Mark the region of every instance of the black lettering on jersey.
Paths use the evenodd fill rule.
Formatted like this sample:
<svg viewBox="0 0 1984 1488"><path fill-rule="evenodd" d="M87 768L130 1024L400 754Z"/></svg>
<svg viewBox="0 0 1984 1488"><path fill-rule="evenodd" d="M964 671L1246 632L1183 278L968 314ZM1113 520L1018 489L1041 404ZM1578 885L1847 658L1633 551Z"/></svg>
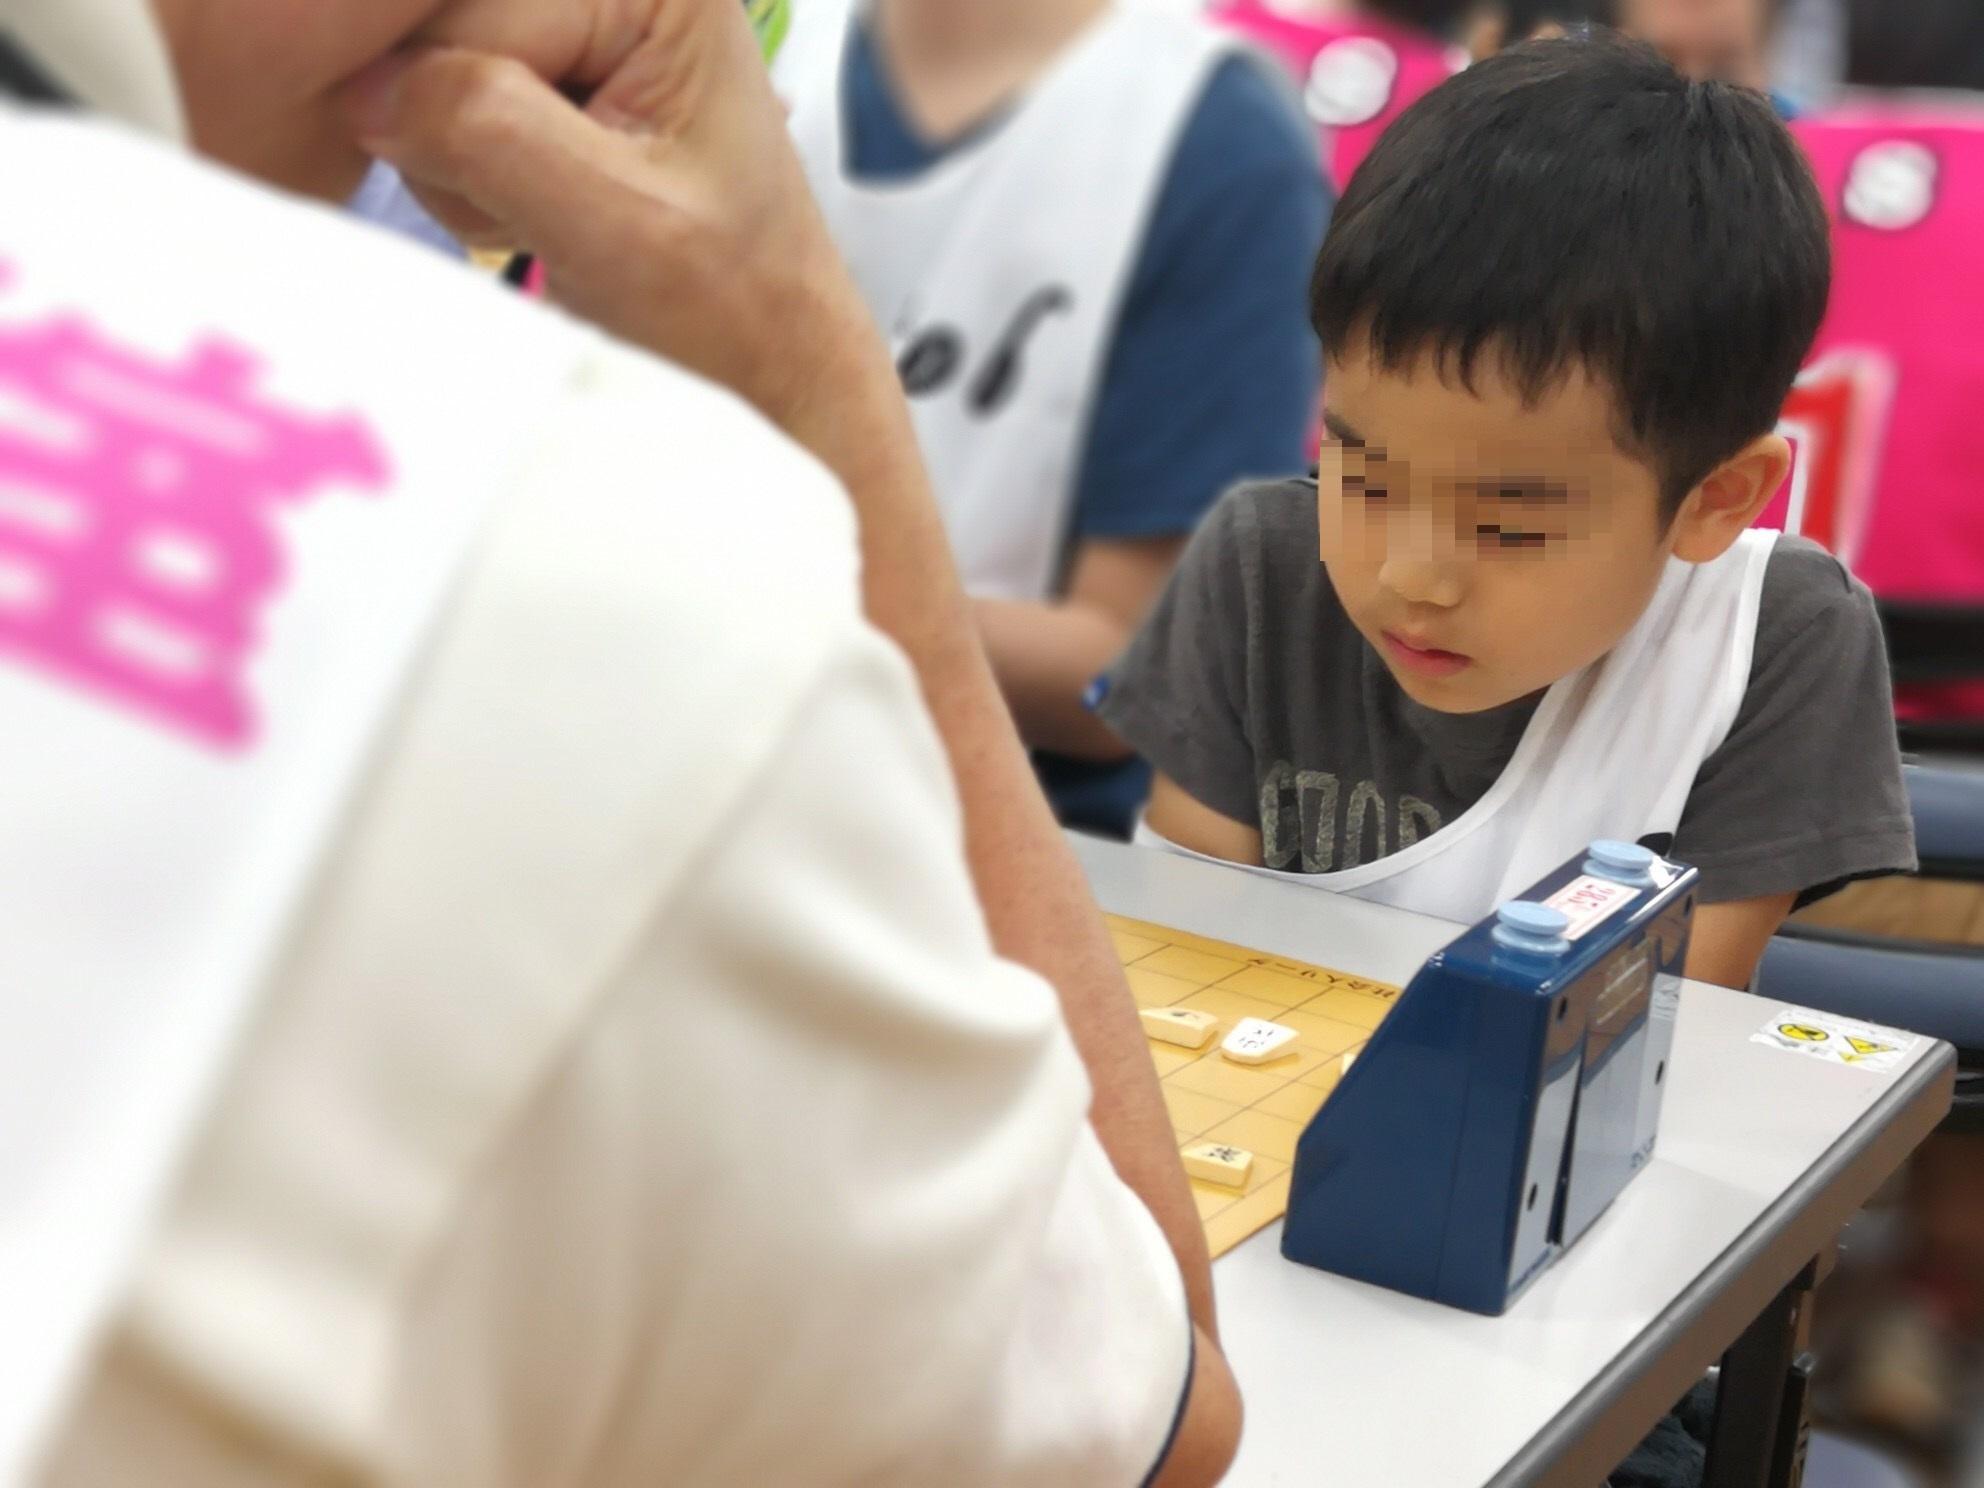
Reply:
<svg viewBox="0 0 1984 1488"><path fill-rule="evenodd" d="M929 396L940 392L953 381L964 358L963 339L958 331L944 324L923 329L904 349L898 359L898 372L906 394L911 397Z"/></svg>
<svg viewBox="0 0 1984 1488"><path fill-rule="evenodd" d="M1067 312L1074 302L1066 286L1054 285L1035 290L1021 302L966 390L967 406L976 417L991 418L1011 402L1024 376L1026 346L1044 321L1052 314ZM907 396L914 398L932 397L947 391L956 381L969 355L962 333L955 326L939 323L924 327L909 338L898 357L897 370Z"/></svg>
<svg viewBox="0 0 1984 1488"><path fill-rule="evenodd" d="M1072 305L1071 293L1064 286L1050 286L1036 291L1021 304L987 362L976 378L970 391L970 408L978 417L989 418L1006 405L1016 390L1023 371L1023 354L1026 343L1049 314L1066 312Z"/></svg>

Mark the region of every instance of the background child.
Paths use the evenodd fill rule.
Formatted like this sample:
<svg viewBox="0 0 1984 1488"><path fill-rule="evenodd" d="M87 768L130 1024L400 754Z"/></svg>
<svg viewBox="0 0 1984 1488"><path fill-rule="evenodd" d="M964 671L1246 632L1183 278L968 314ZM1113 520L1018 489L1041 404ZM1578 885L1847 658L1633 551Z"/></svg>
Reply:
<svg viewBox="0 0 1984 1488"><path fill-rule="evenodd" d="M1642 46L1597 37L1523 44L1468 70L1408 111L1379 144L1344 197L1313 276L1312 314L1329 353L1324 456L1316 480L1243 487L1220 505L1117 672L1103 715L1162 772L1147 817L1156 834L1191 851L1303 875L1320 885L1457 919L1477 917L1596 836L1645 839L1704 872L1690 972L1740 986L1786 912L1846 880L1913 866L1880 633L1868 595L1820 548L1745 530L1785 477L1790 452L1772 426L1826 304L1825 214L1795 144L1756 94L1685 80Z"/></svg>
<svg viewBox="0 0 1984 1488"><path fill-rule="evenodd" d="M1787 5L1786 0L1614 0L1614 21L1624 32L1652 44L1690 78L1728 82L1767 93L1780 116L1790 117L1797 111L1791 99L1772 89L1772 51Z"/></svg>
<svg viewBox="0 0 1984 1488"><path fill-rule="evenodd" d="M1301 467L1313 421L1319 361L1313 337L1293 312L1327 213L1313 139L1277 74L1201 23L1145 5L1091 0L878 0L804 0L777 69L812 187L877 320L894 339L922 446L995 671L1063 820L1124 834L1144 788L1143 772L1123 770L1124 747L1082 704L1090 683L1134 633L1200 519L1232 480Z"/></svg>

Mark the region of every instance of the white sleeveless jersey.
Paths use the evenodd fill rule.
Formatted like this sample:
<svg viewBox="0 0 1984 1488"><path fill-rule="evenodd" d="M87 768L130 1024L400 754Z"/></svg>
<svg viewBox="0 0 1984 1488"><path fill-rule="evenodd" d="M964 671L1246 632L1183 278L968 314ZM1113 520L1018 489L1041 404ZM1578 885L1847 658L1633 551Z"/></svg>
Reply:
<svg viewBox="0 0 1984 1488"><path fill-rule="evenodd" d="M1059 584L1084 442L1124 293L1177 143L1216 62L1237 45L1209 27L1146 4L1122 3L1102 14L1044 73L1008 116L913 180L856 182L846 169L844 57L853 11L847 0L804 0L775 70L797 145L831 231L896 351L921 443L967 587L980 596L1027 600L1049 597Z"/></svg>
<svg viewBox="0 0 1984 1488"><path fill-rule="evenodd" d="M1777 534L1752 530L1719 559L1699 566L1672 559L1644 615L1605 657L1549 688L1503 773L1476 804L1437 831L1379 860L1335 873L1303 874L1251 867L1247 870L1463 923L1480 919L1597 838L1632 840L1676 831L1700 767L1729 735L1748 689L1762 584ZM1184 852L1145 826L1140 841Z"/></svg>

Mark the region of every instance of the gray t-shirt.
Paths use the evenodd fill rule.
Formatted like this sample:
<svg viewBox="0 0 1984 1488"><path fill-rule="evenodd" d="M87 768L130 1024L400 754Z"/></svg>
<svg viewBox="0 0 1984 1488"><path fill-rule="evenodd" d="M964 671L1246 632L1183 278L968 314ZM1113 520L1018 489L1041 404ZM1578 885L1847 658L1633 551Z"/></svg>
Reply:
<svg viewBox="0 0 1984 1488"><path fill-rule="evenodd" d="M1376 860L1438 830L1481 799L1511 758L1541 697L1474 714L1445 714L1413 702L1344 614L1320 560L1316 487L1310 480L1243 485L1228 494L1196 535L1163 598L1114 671L1099 712L1121 736L1195 799L1235 820L1260 826L1267 866L1301 872L1343 871ZM1915 849L1896 742L1885 649L1871 596L1829 554L1808 540L1781 539L1766 568L1749 689L1729 736L1702 764L1673 841L1648 843L1701 870L1703 899L1716 903L1795 891L1807 903L1855 878L1913 868Z"/></svg>

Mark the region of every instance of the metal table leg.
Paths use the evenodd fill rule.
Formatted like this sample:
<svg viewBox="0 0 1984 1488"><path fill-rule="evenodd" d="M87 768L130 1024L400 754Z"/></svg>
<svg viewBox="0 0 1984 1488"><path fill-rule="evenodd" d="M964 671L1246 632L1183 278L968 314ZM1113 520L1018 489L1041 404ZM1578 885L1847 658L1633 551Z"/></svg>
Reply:
<svg viewBox="0 0 1984 1488"><path fill-rule="evenodd" d="M1812 1358L1803 1352L1807 1304L1819 1278L1819 1262L1814 1261L1789 1283L1738 1339L1722 1360L1703 1488L1797 1488L1802 1478L1807 1425L1806 1406Z"/></svg>

